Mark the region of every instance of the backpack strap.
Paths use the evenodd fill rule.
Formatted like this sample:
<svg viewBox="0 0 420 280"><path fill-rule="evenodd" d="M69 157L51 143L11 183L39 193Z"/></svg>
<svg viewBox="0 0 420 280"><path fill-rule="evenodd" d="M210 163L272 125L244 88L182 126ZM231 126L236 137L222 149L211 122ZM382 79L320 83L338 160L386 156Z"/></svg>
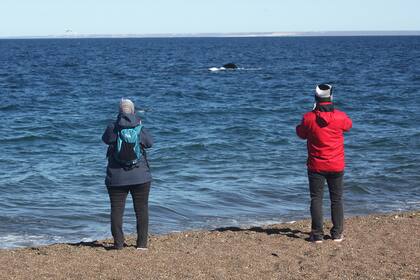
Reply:
<svg viewBox="0 0 420 280"><path fill-rule="evenodd" d="M143 127L143 125L139 124L141 125L139 125L135 128L139 135L139 146L141 154L143 157L148 168L150 169L149 163L147 158L147 154L144 146L141 142L141 139L140 134Z"/></svg>
<svg viewBox="0 0 420 280"><path fill-rule="evenodd" d="M143 127L144 126L140 124L134 128L139 135L141 131Z"/></svg>
<svg viewBox="0 0 420 280"><path fill-rule="evenodd" d="M138 146L137 144L138 152L137 150L135 151L139 159L140 159L140 158L142 154L142 153L141 134L140 136L141 132L141 131L143 127L140 123L139 125L134 128L136 132L137 136Z"/></svg>
<svg viewBox="0 0 420 280"><path fill-rule="evenodd" d="M141 154L143 157L148 168L150 169L149 163L148 161L147 154L146 150L144 146L141 142L141 137L139 137L139 145ZM143 127L144 126L140 124L136 127L135 128L139 135L140 136L141 131Z"/></svg>

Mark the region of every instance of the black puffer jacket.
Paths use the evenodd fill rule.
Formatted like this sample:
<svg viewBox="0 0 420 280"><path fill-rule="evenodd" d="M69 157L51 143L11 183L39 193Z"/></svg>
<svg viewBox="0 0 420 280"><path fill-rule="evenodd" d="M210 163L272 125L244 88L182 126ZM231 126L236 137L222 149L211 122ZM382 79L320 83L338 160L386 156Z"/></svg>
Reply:
<svg viewBox="0 0 420 280"><path fill-rule="evenodd" d="M105 185L108 187L114 187L136 185L152 181L151 173L146 160L144 157L133 168L127 169L122 166L114 159L113 152L116 146L117 134L117 130L125 128L133 128L140 124L140 120L136 115L121 113L118 116L116 121L108 126L103 134L102 139L105 144L109 145L107 154L108 160L108 164L106 174ZM141 144L145 148L152 148L153 140L147 129L143 127L140 133Z"/></svg>

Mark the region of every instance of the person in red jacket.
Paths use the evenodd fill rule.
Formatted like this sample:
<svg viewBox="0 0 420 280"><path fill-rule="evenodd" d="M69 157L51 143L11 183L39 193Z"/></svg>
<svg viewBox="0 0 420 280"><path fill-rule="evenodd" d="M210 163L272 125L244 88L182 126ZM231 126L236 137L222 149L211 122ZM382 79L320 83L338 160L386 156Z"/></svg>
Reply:
<svg viewBox="0 0 420 280"><path fill-rule="evenodd" d="M328 84L321 84L316 87L315 97L316 103L314 109L304 115L302 121L296 128L296 132L299 137L307 140L308 157L307 162L308 174L311 202L310 208L312 221L310 241L317 243L321 243L324 238L323 231L323 218L322 209L323 189L326 180L328 185L331 204L331 213L333 226L330 231L332 240L339 242L343 240L343 226L344 220L342 196L343 192L343 178L345 166L344 145L344 137L343 133L350 130L352 126L352 121L345 113L334 108L332 92L332 86Z"/></svg>

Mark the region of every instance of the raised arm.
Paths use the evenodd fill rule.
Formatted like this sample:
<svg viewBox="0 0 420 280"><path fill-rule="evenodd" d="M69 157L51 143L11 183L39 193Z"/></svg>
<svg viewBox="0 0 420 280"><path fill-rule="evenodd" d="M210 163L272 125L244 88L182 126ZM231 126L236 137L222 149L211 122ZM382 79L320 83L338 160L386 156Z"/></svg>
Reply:
<svg viewBox="0 0 420 280"><path fill-rule="evenodd" d="M343 126L343 131L345 132L349 131L352 127L352 120L347 116L348 115L344 113Z"/></svg>
<svg viewBox="0 0 420 280"><path fill-rule="evenodd" d="M117 136L115 132L114 133L114 128L115 128L114 124L109 124L105 130L102 136L102 140L105 144L110 145L116 142L117 138Z"/></svg>
<svg viewBox="0 0 420 280"><path fill-rule="evenodd" d="M153 139L151 135L147 129L146 128L142 128L141 133L141 143L144 148L151 148L153 144Z"/></svg>
<svg viewBox="0 0 420 280"><path fill-rule="evenodd" d="M299 138L303 139L307 139L307 129L305 125L304 124L304 120L303 118L300 124L296 126L296 133Z"/></svg>

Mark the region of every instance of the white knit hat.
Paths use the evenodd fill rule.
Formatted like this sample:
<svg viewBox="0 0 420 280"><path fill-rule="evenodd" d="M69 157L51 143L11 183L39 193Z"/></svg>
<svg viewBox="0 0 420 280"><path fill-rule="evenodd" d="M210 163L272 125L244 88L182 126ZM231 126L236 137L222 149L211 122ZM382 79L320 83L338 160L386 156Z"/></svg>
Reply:
<svg viewBox="0 0 420 280"><path fill-rule="evenodd" d="M119 109L120 113L133 114L135 113L135 109L134 104L130 99L121 98L120 104L119 105Z"/></svg>
<svg viewBox="0 0 420 280"><path fill-rule="evenodd" d="M332 86L329 84L318 84L316 88L315 99L316 97L317 101L332 101Z"/></svg>

